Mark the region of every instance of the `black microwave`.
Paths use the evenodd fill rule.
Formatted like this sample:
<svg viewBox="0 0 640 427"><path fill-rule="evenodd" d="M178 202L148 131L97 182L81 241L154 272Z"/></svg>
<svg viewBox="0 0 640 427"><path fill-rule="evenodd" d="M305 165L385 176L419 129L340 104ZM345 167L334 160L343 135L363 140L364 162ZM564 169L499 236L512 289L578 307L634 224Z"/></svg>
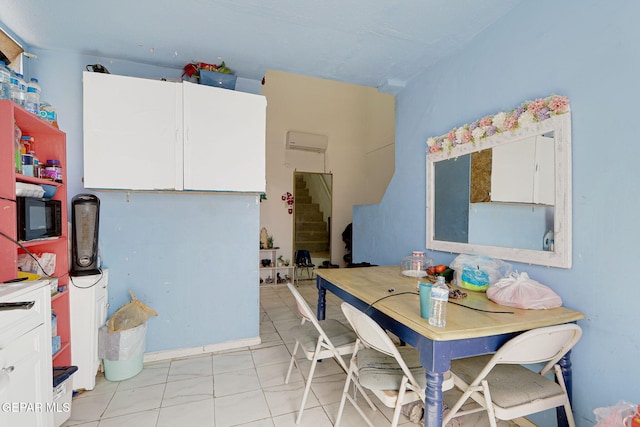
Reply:
<svg viewBox="0 0 640 427"><path fill-rule="evenodd" d="M17 197L17 230L18 240L27 241L36 239L56 237L61 236L62 232L62 224L61 201L57 200L27 197Z"/></svg>

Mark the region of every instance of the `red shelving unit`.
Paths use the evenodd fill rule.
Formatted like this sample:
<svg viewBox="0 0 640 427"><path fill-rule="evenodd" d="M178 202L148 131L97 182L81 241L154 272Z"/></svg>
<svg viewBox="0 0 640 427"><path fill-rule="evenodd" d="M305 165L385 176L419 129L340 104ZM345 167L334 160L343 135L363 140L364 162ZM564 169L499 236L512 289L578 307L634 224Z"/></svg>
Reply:
<svg viewBox="0 0 640 427"><path fill-rule="evenodd" d="M54 199L61 201L62 219L62 235L58 238L20 242L28 251L35 254L48 253L56 253L56 267L53 275L58 277L58 287L63 290L52 297L52 307L57 315L57 327L63 346L53 357L53 366L69 366L71 362L70 327L69 315L68 270L68 218L66 180L66 137L65 133L8 100L1 100L0 105L0 231L7 236L0 236L0 283L17 277L18 265L18 254L26 252L17 243L16 194L16 182L56 185L58 187ZM48 159L58 159L61 163L63 178L61 183L55 183L51 181L15 173L14 155L15 151L14 138L14 124L20 128L23 135L31 135L35 140L35 154L44 163Z"/></svg>

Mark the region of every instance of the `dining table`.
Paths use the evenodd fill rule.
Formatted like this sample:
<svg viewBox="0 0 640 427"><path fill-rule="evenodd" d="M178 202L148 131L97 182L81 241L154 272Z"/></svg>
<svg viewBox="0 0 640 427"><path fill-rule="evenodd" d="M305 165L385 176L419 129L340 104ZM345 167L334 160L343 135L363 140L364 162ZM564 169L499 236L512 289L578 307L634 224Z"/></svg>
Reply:
<svg viewBox="0 0 640 427"><path fill-rule="evenodd" d="M584 318L583 313L563 306L551 309L521 309L500 305L490 300L485 292L468 290L449 285L451 290L460 290L453 293L464 297L450 300L447 305L446 326L441 328L430 325L427 319L421 317L418 285L420 281L430 280L430 277L419 278L404 275L401 267L397 265L348 268L316 269L316 282L318 293L317 315L319 320L325 319L326 301L326 290L371 316L381 327L394 335L404 344L408 344L419 351L421 363L425 369L427 381L424 420L425 427L442 427L443 403L442 383L445 374L450 368L450 362L454 359L493 353L504 343L520 333L536 328L574 322ZM569 394L571 399L571 364L569 351L559 362ZM567 425L564 409L560 407L557 412L559 426Z"/></svg>

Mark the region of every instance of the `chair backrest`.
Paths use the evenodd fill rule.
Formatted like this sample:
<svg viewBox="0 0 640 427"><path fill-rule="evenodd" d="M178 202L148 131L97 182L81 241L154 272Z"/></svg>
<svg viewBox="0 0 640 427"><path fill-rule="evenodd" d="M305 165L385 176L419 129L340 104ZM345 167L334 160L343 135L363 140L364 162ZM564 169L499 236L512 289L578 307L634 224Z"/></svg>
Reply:
<svg viewBox="0 0 640 427"><path fill-rule="evenodd" d="M317 318L305 300L292 283L288 282L287 286L293 295L295 299L297 306L299 314L306 320L312 322L316 328L321 329L317 322Z"/></svg>
<svg viewBox="0 0 640 427"><path fill-rule="evenodd" d="M311 264L311 258L310 254L308 250L298 249L300 250L296 250L295 255L295 261L296 265L304 265Z"/></svg>
<svg viewBox="0 0 640 427"><path fill-rule="evenodd" d="M581 328L575 324L564 324L534 329L521 334L513 338L503 345L495 354L485 369L487 372L497 364L501 363L508 364L529 364L534 363L547 362L540 372L542 374L546 374L577 342L580 339L582 332Z"/></svg>
<svg viewBox="0 0 640 427"><path fill-rule="evenodd" d="M329 338L326 333L322 328L316 316L309 306L306 301L298 291L292 283L288 282L287 285L289 289L295 298L299 313L305 320L311 322L322 338L327 347L329 348L337 354L337 353L333 344Z"/></svg>
<svg viewBox="0 0 640 427"><path fill-rule="evenodd" d="M403 359L394 343L383 329L369 316L346 302L341 303L342 310L355 332L359 339L365 347L372 348L380 352L388 355L394 357L402 369L404 374L408 378L410 383L414 386L418 384L416 380Z"/></svg>

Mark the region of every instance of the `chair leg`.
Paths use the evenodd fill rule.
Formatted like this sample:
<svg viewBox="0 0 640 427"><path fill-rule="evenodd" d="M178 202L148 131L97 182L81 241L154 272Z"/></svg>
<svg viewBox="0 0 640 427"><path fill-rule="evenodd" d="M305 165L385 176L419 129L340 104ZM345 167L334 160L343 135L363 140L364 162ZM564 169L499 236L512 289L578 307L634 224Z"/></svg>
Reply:
<svg viewBox="0 0 640 427"><path fill-rule="evenodd" d="M561 387L565 393L566 399L564 406L563 404L567 421L569 427L575 427L575 422L572 411L571 405L569 401L566 387L560 366L557 363L554 367L556 378L556 380Z"/></svg>
<svg viewBox="0 0 640 427"><path fill-rule="evenodd" d="M403 376L396 401L394 411L391 427L397 427L399 420L400 415L402 406L402 402L403 402L406 390L406 386L409 379L405 376Z"/></svg>
<svg viewBox="0 0 640 427"><path fill-rule="evenodd" d="M348 399L354 407L363 418L369 427L374 427L373 424L355 401L349 394L349 387L352 379L356 385L374 411L377 409L359 385L356 378L354 378L355 365L352 357L352 359L347 374L347 378L345 382L336 420L334 427L339 427L344 409L346 400Z"/></svg>
<svg viewBox="0 0 640 427"><path fill-rule="evenodd" d="M462 395L449 411L448 414L444 417L442 422L443 426L448 424L453 418L458 417L465 414L459 412L463 405L466 403L473 392L474 389L468 388ZM457 387L462 391L467 385L458 381L458 377L454 376L454 382ZM484 410L484 408L481 409Z"/></svg>
<svg viewBox="0 0 640 427"><path fill-rule="evenodd" d="M296 424L300 424L300 423L310 388L313 377L318 360L317 356L320 352L321 348L322 339L321 336L318 340L311 362L311 365L306 382L302 400L296 421Z"/></svg>
<svg viewBox="0 0 640 427"><path fill-rule="evenodd" d="M299 342L297 341L296 341L290 362L287 374L285 380L284 384L288 384L292 370L294 363L299 370L298 365L296 360L296 356L297 350L299 346Z"/></svg>
<svg viewBox="0 0 640 427"><path fill-rule="evenodd" d="M491 396L487 381L483 379L482 383L483 389L483 393L490 424L491 427L497 427L497 421L496 423L495 413L492 400L491 401Z"/></svg>

